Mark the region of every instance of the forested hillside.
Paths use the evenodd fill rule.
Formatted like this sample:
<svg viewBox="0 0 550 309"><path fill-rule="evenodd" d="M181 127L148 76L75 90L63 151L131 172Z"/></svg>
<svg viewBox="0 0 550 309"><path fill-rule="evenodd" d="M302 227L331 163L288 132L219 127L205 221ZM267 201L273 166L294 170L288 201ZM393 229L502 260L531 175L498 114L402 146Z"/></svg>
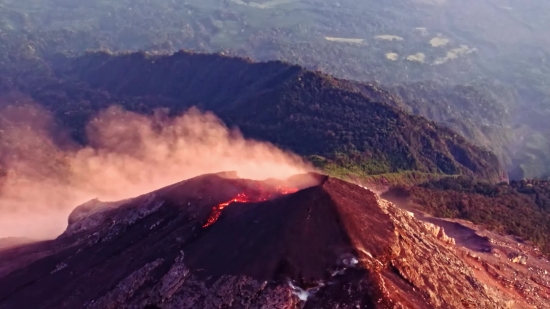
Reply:
<svg viewBox="0 0 550 309"><path fill-rule="evenodd" d="M270 141L279 146L310 158L320 167L335 163L346 173L360 175L390 173L410 170L437 174L477 176L494 182L503 179L504 174L495 155L470 143L454 132L418 116L412 116L386 103L395 98L372 86L368 96L355 89L352 83L281 62L254 63L249 60L224 56L179 52L171 56L157 56L140 53L116 55L108 53L93 53L77 58L58 57L52 64L45 64L42 78L37 78L38 71L33 75L19 74L16 81L10 79L12 90L26 93L54 114L61 125L71 131L71 135L82 143L86 143L85 126L88 120L100 110L114 104L120 105L126 109L142 113L149 113L158 108L169 108L172 114L178 114L193 106L216 113L229 125L239 127L247 137Z"/></svg>
<svg viewBox="0 0 550 309"><path fill-rule="evenodd" d="M0 0L0 57L6 60L1 69L19 64L23 57L36 57L49 59L60 53L76 56L90 50L134 51L142 50L154 53L171 53L183 49L207 53L218 52L241 57L249 57L256 61L283 60L338 77L377 85L402 101L397 106L442 124L465 136L469 141L495 152L511 178L517 179L550 176L550 127L546 120L550 115L550 42L547 34L550 5L545 1L502 0L498 5L491 0L449 0L373 1L343 0L336 3L325 0L246 1L234 0L191 0L183 2L168 0L125 0L115 1L93 0L78 3L65 0ZM39 68L43 63L36 64L27 66Z"/></svg>

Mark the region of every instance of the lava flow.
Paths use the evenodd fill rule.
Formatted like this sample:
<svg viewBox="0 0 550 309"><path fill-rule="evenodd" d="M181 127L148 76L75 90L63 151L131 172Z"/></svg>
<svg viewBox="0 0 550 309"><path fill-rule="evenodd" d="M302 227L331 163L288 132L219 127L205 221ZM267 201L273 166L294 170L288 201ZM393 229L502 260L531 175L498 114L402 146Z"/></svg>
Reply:
<svg viewBox="0 0 550 309"><path fill-rule="evenodd" d="M221 203L213 208L211 213L205 224L201 227L205 228L211 225L217 221L220 216L223 209L232 203L238 202L241 203L262 202L272 198L276 196L289 194L294 193L299 190L295 188L288 188L277 186L274 190L268 191L260 190L259 194L255 194L256 196L247 195L244 191L240 193L235 197L227 202Z"/></svg>

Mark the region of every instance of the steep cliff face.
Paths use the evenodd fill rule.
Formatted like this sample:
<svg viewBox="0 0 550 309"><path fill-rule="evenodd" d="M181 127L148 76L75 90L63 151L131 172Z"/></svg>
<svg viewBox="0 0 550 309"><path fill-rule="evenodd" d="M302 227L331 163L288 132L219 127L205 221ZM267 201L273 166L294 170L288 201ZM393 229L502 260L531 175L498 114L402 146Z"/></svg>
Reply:
<svg viewBox="0 0 550 309"><path fill-rule="evenodd" d="M56 240L17 247L0 252L0 308L337 308L503 308L504 303L476 278L473 270L454 253L453 245L444 232L415 219L411 214L377 198L375 194L361 187L339 180L318 175L303 175L293 179L314 179L315 184L288 188L288 182L260 182L223 177L219 175L205 175L114 205L93 201L75 209L67 231Z"/></svg>

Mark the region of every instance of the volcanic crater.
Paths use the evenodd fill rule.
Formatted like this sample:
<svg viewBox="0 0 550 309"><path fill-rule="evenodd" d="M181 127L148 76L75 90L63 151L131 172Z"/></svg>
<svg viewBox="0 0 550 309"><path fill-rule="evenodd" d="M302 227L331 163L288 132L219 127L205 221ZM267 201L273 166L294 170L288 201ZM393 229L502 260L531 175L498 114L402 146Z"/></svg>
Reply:
<svg viewBox="0 0 550 309"><path fill-rule="evenodd" d="M70 216L67 230L58 239L13 247L0 252L0 308L499 308L502 304L490 295L475 278L471 270L448 245L430 233L424 224L409 214L380 199L372 192L362 187L337 179L314 173L299 175L283 180L256 181L238 178L233 172L199 176L135 198L114 203L91 201L76 208Z"/></svg>

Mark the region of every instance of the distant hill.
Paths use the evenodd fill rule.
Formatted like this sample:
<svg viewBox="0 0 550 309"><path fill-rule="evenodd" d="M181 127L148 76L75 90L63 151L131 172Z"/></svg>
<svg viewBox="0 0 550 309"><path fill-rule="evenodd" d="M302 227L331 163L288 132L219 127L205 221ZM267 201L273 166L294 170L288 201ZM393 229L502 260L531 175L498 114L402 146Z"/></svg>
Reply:
<svg viewBox="0 0 550 309"><path fill-rule="evenodd" d="M385 103L395 98L376 87L367 85L369 91L359 91L349 82L281 62L255 63L249 60L218 55L197 54L182 51L170 56L156 56L140 53L115 55L108 53L93 53L77 58L58 58L48 76L42 79L32 76L32 86L21 87L54 114L60 123L70 130L76 139L86 144L84 130L86 122L98 111L113 104L118 104L131 111L150 113L157 108L169 108L174 115L195 106L215 113L230 126L238 126L246 136L267 141L311 159L320 167L335 164L344 169L344 173L367 174L378 174L410 170L451 175L470 175L494 181L500 181L504 174L495 155L470 143L458 134L421 117L410 115Z"/></svg>

